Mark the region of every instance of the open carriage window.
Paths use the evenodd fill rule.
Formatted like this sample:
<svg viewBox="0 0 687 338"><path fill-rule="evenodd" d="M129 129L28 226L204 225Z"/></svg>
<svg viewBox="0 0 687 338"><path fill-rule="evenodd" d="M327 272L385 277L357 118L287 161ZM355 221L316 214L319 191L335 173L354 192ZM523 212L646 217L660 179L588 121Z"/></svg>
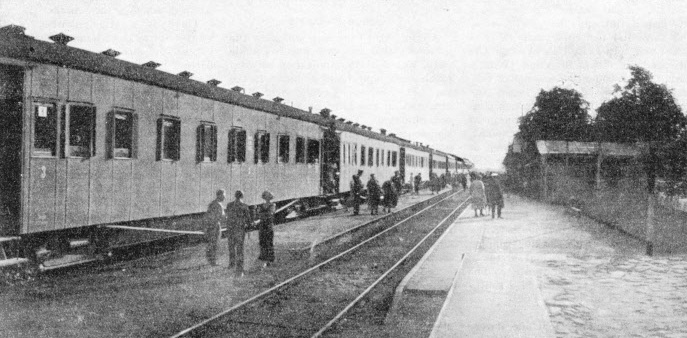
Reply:
<svg viewBox="0 0 687 338"><path fill-rule="evenodd" d="M307 150L307 163L310 164L315 164L319 163L320 149L320 143L318 140L308 139Z"/></svg>
<svg viewBox="0 0 687 338"><path fill-rule="evenodd" d="M88 105L70 104L66 106L66 115L64 110L61 126L62 135L61 144L64 145L65 155L69 157L90 157L95 155L95 122L96 112L95 107Z"/></svg>
<svg viewBox="0 0 687 338"><path fill-rule="evenodd" d="M161 117L158 121L157 149L157 160L169 160L176 161L180 159L180 140L181 132L179 119L174 117Z"/></svg>
<svg viewBox="0 0 687 338"><path fill-rule="evenodd" d="M360 161L360 165L363 166L365 165L366 153L366 148L365 146L361 146L361 150L360 155L361 153Z"/></svg>
<svg viewBox="0 0 687 338"><path fill-rule="evenodd" d="M57 150L57 115L55 105L51 104L34 104L34 114L33 149L32 153L36 156L56 156Z"/></svg>
<svg viewBox="0 0 687 338"><path fill-rule="evenodd" d="M117 109L109 113L108 122L108 129L109 154L110 158L136 158L137 124L137 115L132 111L131 111Z"/></svg>
<svg viewBox="0 0 687 338"><path fill-rule="evenodd" d="M228 154L227 163L244 163L246 160L246 131L238 127L234 127L229 131L228 144Z"/></svg>
<svg viewBox="0 0 687 338"><path fill-rule="evenodd" d="M215 124L210 122L202 122L197 128L197 141L196 145L197 149L197 162L215 162L217 159L217 128Z"/></svg>
<svg viewBox="0 0 687 338"><path fill-rule="evenodd" d="M259 131L255 134L254 143L254 161L257 165L257 163L268 163L269 161L270 134L265 131Z"/></svg>
<svg viewBox="0 0 687 338"><path fill-rule="evenodd" d="M372 167L374 164L374 150L371 146L368 150L368 166Z"/></svg>
<svg viewBox="0 0 687 338"><path fill-rule="evenodd" d="M296 140L296 163L305 163L305 139L302 137L297 137Z"/></svg>
<svg viewBox="0 0 687 338"><path fill-rule="evenodd" d="M277 162L280 163L288 163L289 161L289 157L290 137L287 135L278 135L278 147Z"/></svg>

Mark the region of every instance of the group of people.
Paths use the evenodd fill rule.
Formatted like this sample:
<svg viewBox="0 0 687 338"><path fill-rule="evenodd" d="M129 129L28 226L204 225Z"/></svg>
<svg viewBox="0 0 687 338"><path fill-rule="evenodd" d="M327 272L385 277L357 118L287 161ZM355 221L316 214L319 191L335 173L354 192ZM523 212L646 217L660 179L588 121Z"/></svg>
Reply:
<svg viewBox="0 0 687 338"><path fill-rule="evenodd" d="M398 171L395 172L393 177L386 181L380 186L379 182L374 174L370 174L370 178L365 186L363 186L362 179L363 170L358 170L357 174L353 175L350 188L351 198L353 206L353 215L358 215L360 211L360 206L363 202L363 195L366 190L367 192L368 205L372 216L379 214L379 205L382 204L382 211L390 213L392 208L396 208L398 201L398 197L402 189L403 179Z"/></svg>
<svg viewBox="0 0 687 338"><path fill-rule="evenodd" d="M503 192L500 184L497 178L491 175L487 175L483 182L480 174L474 174L470 187L471 202L475 213L475 217L484 216L484 209L488 206L491 210L492 219L496 217L501 218L501 212L504 205Z"/></svg>
<svg viewBox="0 0 687 338"><path fill-rule="evenodd" d="M244 193L238 189L234 194L235 199L224 208L222 204L226 200L225 191L221 189L216 192L216 198L209 204L206 216L206 226L205 233L207 240L206 258L211 266L217 265L217 256L218 244L221 238L221 226L226 223L229 253L229 269L235 268L236 275L240 277L244 275L244 244L246 232L255 226L252 214L247 204L243 203ZM276 205L272 201L274 197L269 191L264 191L261 196L264 202L257 207L260 253L259 260L263 262L263 267L269 266L275 259L273 242L274 234L273 228Z"/></svg>

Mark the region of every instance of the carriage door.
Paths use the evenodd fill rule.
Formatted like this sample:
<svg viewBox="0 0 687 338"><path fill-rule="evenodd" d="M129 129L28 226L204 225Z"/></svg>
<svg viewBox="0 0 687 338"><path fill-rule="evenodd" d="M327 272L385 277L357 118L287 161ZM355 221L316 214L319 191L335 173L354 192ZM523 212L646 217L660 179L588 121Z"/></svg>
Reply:
<svg viewBox="0 0 687 338"><path fill-rule="evenodd" d="M323 131L323 136L321 174L321 192L326 195L338 193L340 174L340 138L333 126Z"/></svg>
<svg viewBox="0 0 687 338"><path fill-rule="evenodd" d="M22 68L4 65L0 65L0 127L0 173L0 235L18 234L20 217L21 187L21 153L23 97L23 84L24 72Z"/></svg>

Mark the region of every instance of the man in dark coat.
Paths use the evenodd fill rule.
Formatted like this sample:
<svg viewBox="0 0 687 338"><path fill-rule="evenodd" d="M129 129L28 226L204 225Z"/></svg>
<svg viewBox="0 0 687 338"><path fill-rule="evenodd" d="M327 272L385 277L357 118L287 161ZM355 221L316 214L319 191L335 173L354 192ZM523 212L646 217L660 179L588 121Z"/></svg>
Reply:
<svg viewBox="0 0 687 338"><path fill-rule="evenodd" d="M464 192L467 188L467 178L465 174L464 173L460 175L460 183L462 186Z"/></svg>
<svg viewBox="0 0 687 338"><path fill-rule="evenodd" d="M354 211L353 215L359 215L360 204L362 203L362 193L364 188L361 179L362 173L363 175L363 170L358 170L358 174L353 176L353 180L351 188L351 193L353 196Z"/></svg>
<svg viewBox="0 0 687 338"><path fill-rule="evenodd" d="M216 260L218 244L221 233L221 227L225 219L224 209L222 203L225 199L225 191L220 189L216 193L216 199L211 202L208 206L208 210L206 214L205 227L205 233L207 241L206 256L209 264L213 266L217 265Z"/></svg>
<svg viewBox="0 0 687 338"><path fill-rule="evenodd" d="M493 176L489 176L484 180L485 188L485 192L487 203L491 210L492 220L496 216L501 219L501 211L504 205L502 189L497 179Z"/></svg>
<svg viewBox="0 0 687 338"><path fill-rule="evenodd" d="M397 196L401 194L402 193L403 183L403 177L401 176L399 171L395 171L394 175L391 180L392 184L393 184L396 191Z"/></svg>
<svg viewBox="0 0 687 338"><path fill-rule="evenodd" d="M368 204L371 211L371 215L378 215L378 207L380 203L381 192L381 188L378 181L376 179L374 174L371 174L369 180L367 184L368 200Z"/></svg>
<svg viewBox="0 0 687 338"><path fill-rule="evenodd" d="M418 173L415 177L414 180L414 184L415 194L417 194L419 195L420 186L422 181L421 174L422 173Z"/></svg>
<svg viewBox="0 0 687 338"><path fill-rule="evenodd" d="M396 207L398 200L398 193L395 184L392 182L393 178L384 182L382 189L384 196L383 206L383 211L390 213L392 208Z"/></svg>
<svg viewBox="0 0 687 338"><path fill-rule="evenodd" d="M244 274L243 266L244 262L244 251L245 229L251 227L253 223L252 215L247 205L242 200L244 196L241 190L235 191L235 200L227 205L226 209L228 242L229 250L229 268L236 267L236 276L241 278Z"/></svg>

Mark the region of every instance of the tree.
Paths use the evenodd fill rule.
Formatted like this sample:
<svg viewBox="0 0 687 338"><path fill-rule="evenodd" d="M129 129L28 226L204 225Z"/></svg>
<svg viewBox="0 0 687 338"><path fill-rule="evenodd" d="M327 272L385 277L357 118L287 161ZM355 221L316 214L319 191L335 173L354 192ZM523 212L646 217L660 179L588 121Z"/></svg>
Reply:
<svg viewBox="0 0 687 338"><path fill-rule="evenodd" d="M682 113L680 108L675 101L670 90L665 85L654 83L650 72L638 66L630 66L631 76L624 88L616 86L616 97L604 103L597 109L596 126L599 140L611 142L653 142L666 143L676 141L680 136L682 131L685 127L685 117Z"/></svg>
<svg viewBox="0 0 687 338"><path fill-rule="evenodd" d="M527 142L532 142L538 140L550 140L583 141L590 137L591 119L587 112L589 105L576 90L555 87L549 91L540 91L531 110L524 116L520 118L519 123L520 136Z"/></svg>
<svg viewBox="0 0 687 338"><path fill-rule="evenodd" d="M597 109L596 126L599 141L618 142L646 142L649 146L649 151L643 160L647 174L649 191L653 193L656 177L660 176L669 181L669 185L674 186L684 179L687 162L687 134L685 130L687 120L673 97L672 92L666 85L654 83L652 74L644 68L637 66L630 66L631 77L624 87L616 86L616 97L604 103Z"/></svg>
<svg viewBox="0 0 687 338"><path fill-rule="evenodd" d="M589 105L582 97L580 93L572 89L555 87L549 91L541 90L537 96L531 110L519 120L519 132L515 135L521 147L517 153L513 149L509 150L503 162L508 172L508 177L513 185L521 188L525 186L523 181L532 182L529 178L537 176L540 169L537 150L534 141L542 140L587 141L591 134L591 118L587 112ZM538 191L537 187L529 185L530 192Z"/></svg>

